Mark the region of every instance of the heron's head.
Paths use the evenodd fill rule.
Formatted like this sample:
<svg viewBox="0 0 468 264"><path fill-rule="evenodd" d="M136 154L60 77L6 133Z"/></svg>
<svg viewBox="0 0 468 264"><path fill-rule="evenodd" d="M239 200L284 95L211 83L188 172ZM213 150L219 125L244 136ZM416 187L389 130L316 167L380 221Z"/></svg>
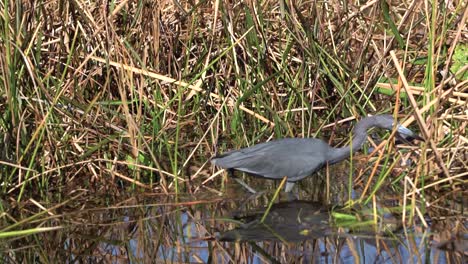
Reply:
<svg viewBox="0 0 468 264"><path fill-rule="evenodd" d="M425 140L419 136L415 133L409 129L400 124L399 123L395 124L396 121L394 119L392 115L377 115L379 116L374 116L376 120L375 121L379 127L389 130L391 130L395 127L396 127L398 134L404 138L417 139L423 141Z"/></svg>

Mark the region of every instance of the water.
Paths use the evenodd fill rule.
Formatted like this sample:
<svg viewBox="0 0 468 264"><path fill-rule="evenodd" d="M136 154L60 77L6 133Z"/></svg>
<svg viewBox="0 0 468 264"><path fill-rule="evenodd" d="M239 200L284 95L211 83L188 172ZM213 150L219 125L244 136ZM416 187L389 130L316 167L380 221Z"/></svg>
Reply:
<svg viewBox="0 0 468 264"><path fill-rule="evenodd" d="M388 214L373 225L367 217L366 208L352 211L340 209L319 202L283 200L274 204L262 223L261 220L272 194L249 199L246 195L233 197L208 196L205 192L202 197L186 195L173 196L133 194L125 199L110 201L93 200L93 205L88 210L87 201L80 201L83 209L57 212L52 215L44 215L30 222L29 226L62 226L62 229L25 236L18 236L0 241L3 263L37 262L66 263L93 263L97 262L114 263L243 263L454 263L466 263L468 237L455 231L468 228L462 216L435 223L430 221L428 229L419 224L410 229L403 229L397 214ZM350 216L363 218L349 222L330 216L331 209L335 212L346 212Z"/></svg>

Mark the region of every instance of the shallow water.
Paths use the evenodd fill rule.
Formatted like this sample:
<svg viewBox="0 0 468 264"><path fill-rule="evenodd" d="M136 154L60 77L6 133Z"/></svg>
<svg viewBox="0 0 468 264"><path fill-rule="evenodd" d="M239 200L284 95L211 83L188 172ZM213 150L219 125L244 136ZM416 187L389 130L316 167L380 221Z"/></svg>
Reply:
<svg viewBox="0 0 468 264"><path fill-rule="evenodd" d="M83 201L82 209L58 212L32 222L37 226L62 226L59 230L12 238L1 242L3 262L15 263L32 261L73 263L77 262L136 263L233 263L377 263L466 263L468 237L456 232L457 224L467 228L462 216L438 223L429 222L428 229L419 224L410 229L403 229L396 215L388 214L374 225L368 222L364 213L353 214L363 218L350 224L331 216L331 207L318 202L300 200L292 201L282 200L274 203L262 223L261 219L271 198L271 193L249 198L244 192L242 196L211 196L205 193L201 196L181 195L175 196L142 194L132 195L125 200L111 202L95 200L92 206ZM341 211L335 207L332 212ZM238 189L235 194L243 192Z"/></svg>

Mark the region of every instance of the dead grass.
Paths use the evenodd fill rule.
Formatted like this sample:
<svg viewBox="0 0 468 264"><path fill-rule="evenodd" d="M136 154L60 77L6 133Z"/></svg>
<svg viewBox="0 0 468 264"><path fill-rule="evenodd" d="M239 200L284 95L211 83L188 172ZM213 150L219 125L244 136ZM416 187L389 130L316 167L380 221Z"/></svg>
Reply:
<svg viewBox="0 0 468 264"><path fill-rule="evenodd" d="M328 139L335 145L349 138L345 130L328 125L345 118L385 112L397 112L406 126L415 121L427 142L414 151L416 162L399 182L402 187L409 181L406 197L421 200L420 193L432 193L424 198L431 206L450 193L458 197L465 192L468 142L467 135L467 80L457 78L465 73L468 65L458 68L458 75L446 74L454 63L456 48L467 44L466 13L462 1L451 1L449 5L432 8L428 2L391 3L386 17L379 1L371 1L362 6L335 1L286 3L282 1L244 2L208 1L122 1L108 6L104 2L68 1L5 1L0 4L1 24L0 51L0 113L0 171L3 180L0 193L18 201L26 197L49 196L55 192L89 189L107 190L127 186L138 186L158 192L195 192L203 183L213 186L220 184L219 176L205 181L214 173L207 160L215 153L269 139L290 136L317 136ZM400 35L396 38L391 23Z"/></svg>

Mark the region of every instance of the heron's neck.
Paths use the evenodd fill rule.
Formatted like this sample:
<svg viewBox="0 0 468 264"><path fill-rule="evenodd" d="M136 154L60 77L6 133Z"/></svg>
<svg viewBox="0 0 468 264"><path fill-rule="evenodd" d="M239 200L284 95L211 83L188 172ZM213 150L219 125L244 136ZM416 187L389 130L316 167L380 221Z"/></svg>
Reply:
<svg viewBox="0 0 468 264"><path fill-rule="evenodd" d="M347 146L340 148L332 148L329 154L329 163L332 164L340 161L344 159L349 158L351 154L359 150L362 146L366 140L367 136L367 130L373 126L374 116L370 117L367 117L358 122L353 131L353 138L351 143Z"/></svg>

